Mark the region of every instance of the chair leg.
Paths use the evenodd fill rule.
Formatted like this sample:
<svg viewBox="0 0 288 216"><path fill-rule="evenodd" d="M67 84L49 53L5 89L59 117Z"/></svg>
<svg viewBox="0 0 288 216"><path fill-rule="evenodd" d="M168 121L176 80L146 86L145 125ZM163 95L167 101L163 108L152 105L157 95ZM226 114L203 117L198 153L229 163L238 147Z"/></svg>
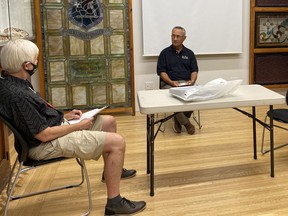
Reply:
<svg viewBox="0 0 288 216"><path fill-rule="evenodd" d="M21 173L23 173L31 169L33 169L36 167L26 168L28 167L23 167L23 162L21 163L20 164L15 177L12 181L14 172L18 159L16 159L10 174L9 181L7 188L7 200L6 202L3 216L6 216L8 209L9 204L11 200L19 199L36 195L57 191L59 190L71 188L78 187L83 184L84 180L86 180L87 187L88 201L88 210L83 214L82 215L84 216L89 215L92 209L92 196L89 178L86 166L84 161L85 160L76 158L76 160L81 169L81 181L82 182L73 184L62 186L40 191L27 194L19 195L12 195L16 184L19 177Z"/></svg>
<svg viewBox="0 0 288 216"><path fill-rule="evenodd" d="M166 128L166 121L162 123L158 123L161 124L162 124L159 130L162 132L165 132ZM159 120L159 114L156 114L156 121ZM166 117L167 116L165 112L164 115L163 119L166 118Z"/></svg>
<svg viewBox="0 0 288 216"><path fill-rule="evenodd" d="M192 113L192 116L194 120L198 126L199 130L200 129L202 128L200 116L200 112L198 109L197 113L198 111L197 116L197 117L196 119L195 112Z"/></svg>
<svg viewBox="0 0 288 216"><path fill-rule="evenodd" d="M20 174L21 174L21 170L23 165L23 162L20 163L16 174L13 181L14 171L15 170L18 160L18 158L17 157L14 163L13 167L10 173L9 181L7 187L7 197L6 204L5 204L3 216L6 216L7 214L8 209L10 201L14 199L12 199L12 194L14 190L16 184Z"/></svg>
<svg viewBox="0 0 288 216"><path fill-rule="evenodd" d="M266 128L264 126L263 129L262 138L261 151L262 155L266 154L266 153L270 152L270 149L266 150L264 148L265 132ZM275 147L274 146L274 150L279 149L288 145L288 143L280 145L279 145ZM288 129L274 124L274 127L282 129L287 131ZM264 123L266 123L268 116L267 114L264 121Z"/></svg>
<svg viewBox="0 0 288 216"><path fill-rule="evenodd" d="M81 167L82 176L84 176L86 181L87 188L88 202L88 210L83 214L82 215L82 216L86 216L89 215L92 209L92 196L90 182L86 166L85 161L82 159L78 159L78 158L76 159L78 163Z"/></svg>
<svg viewBox="0 0 288 216"><path fill-rule="evenodd" d="M262 138L261 151L262 155L266 153L268 152L265 150L264 149L264 145L265 131L265 127L263 127ZM266 123L268 115L267 117L267 114L264 120L264 123Z"/></svg>
<svg viewBox="0 0 288 216"><path fill-rule="evenodd" d="M56 187L50 189L44 190L39 191L26 194L20 195L15 195L11 196L11 200L19 199L32 196L38 195L42 194L56 191L64 189L70 189L68 188L78 187L83 184L84 180L84 175L82 174L81 178L81 182L79 183L72 184ZM23 173L27 171L35 168L36 167L32 167L28 169L27 168L23 168L20 172L21 173Z"/></svg>

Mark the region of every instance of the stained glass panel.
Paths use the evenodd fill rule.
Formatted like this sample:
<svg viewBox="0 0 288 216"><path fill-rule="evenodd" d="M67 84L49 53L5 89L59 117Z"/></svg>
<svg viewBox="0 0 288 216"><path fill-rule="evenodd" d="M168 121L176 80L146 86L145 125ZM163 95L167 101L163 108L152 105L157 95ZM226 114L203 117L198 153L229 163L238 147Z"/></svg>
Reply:
<svg viewBox="0 0 288 216"><path fill-rule="evenodd" d="M72 56L79 55L77 56L81 55L83 56L85 55L84 46L85 45L83 40L73 37L69 37L70 41L69 46L70 44L70 55Z"/></svg>
<svg viewBox="0 0 288 216"><path fill-rule="evenodd" d="M115 3L113 4L118 3L124 3L124 0L109 0L110 5L111 4Z"/></svg>
<svg viewBox="0 0 288 216"><path fill-rule="evenodd" d="M113 95L112 100L113 98L113 104L125 104L126 102L126 85L124 84L115 84L113 85L112 86L112 91Z"/></svg>
<svg viewBox="0 0 288 216"><path fill-rule="evenodd" d="M68 109L76 108L85 109L89 109L106 105L113 107L131 107L131 98L130 71L129 64L130 58L129 43L128 0L47 0L42 3L43 10L45 49L46 73L47 83L47 100L59 108Z"/></svg>
<svg viewBox="0 0 288 216"><path fill-rule="evenodd" d="M101 55L105 54L105 48L104 37L102 36L100 36L96 38L91 40L90 45L91 55Z"/></svg>
<svg viewBox="0 0 288 216"><path fill-rule="evenodd" d="M87 100L87 96L86 91L87 93L86 86L72 86L73 103L73 106L86 106L88 105Z"/></svg>
<svg viewBox="0 0 288 216"><path fill-rule="evenodd" d="M62 62L57 61L55 62L49 62L48 65L49 63L50 74L50 78L51 82L64 81L65 81L66 78L65 73L65 64L62 60Z"/></svg>
<svg viewBox="0 0 288 216"><path fill-rule="evenodd" d="M114 29L123 29L124 25L123 12L122 10L111 10L110 13L110 26Z"/></svg>
<svg viewBox="0 0 288 216"><path fill-rule="evenodd" d="M124 54L125 41L123 35L113 35L110 37L111 45L110 43L111 49L111 54Z"/></svg>
<svg viewBox="0 0 288 216"><path fill-rule="evenodd" d="M70 63L70 78L71 82L75 83L76 82L89 82L92 80L97 80L97 82L102 81L106 81L107 76L106 65L106 59L95 59L91 60L71 60Z"/></svg>
<svg viewBox="0 0 288 216"><path fill-rule="evenodd" d="M114 79L121 78L125 78L125 63L124 59L113 59L115 60L111 60L111 64L112 78Z"/></svg>
<svg viewBox="0 0 288 216"><path fill-rule="evenodd" d="M62 24L63 22L62 17L61 15L63 14L63 10L61 9L52 9L54 10L50 9L52 10L47 10L47 29L51 30L54 29L59 29L63 27Z"/></svg>
<svg viewBox="0 0 288 216"><path fill-rule="evenodd" d="M61 108L62 107L66 107L67 105L66 100L67 102L67 97L66 99L67 94L66 87L51 87L50 93L51 97L51 102L53 105L53 106Z"/></svg>
<svg viewBox="0 0 288 216"><path fill-rule="evenodd" d="M92 94L91 96L92 100L92 104L95 105L104 105L108 103L107 98L107 94L106 85L94 85L96 86L92 86Z"/></svg>
<svg viewBox="0 0 288 216"><path fill-rule="evenodd" d="M64 53L63 48L63 40L62 36L49 36L48 39L47 43L48 47L48 55L51 56L58 56L63 58Z"/></svg>
<svg viewBox="0 0 288 216"><path fill-rule="evenodd" d="M287 30L288 26L288 13L256 13L256 41L255 45L258 47L266 47L287 46L288 42L288 34Z"/></svg>

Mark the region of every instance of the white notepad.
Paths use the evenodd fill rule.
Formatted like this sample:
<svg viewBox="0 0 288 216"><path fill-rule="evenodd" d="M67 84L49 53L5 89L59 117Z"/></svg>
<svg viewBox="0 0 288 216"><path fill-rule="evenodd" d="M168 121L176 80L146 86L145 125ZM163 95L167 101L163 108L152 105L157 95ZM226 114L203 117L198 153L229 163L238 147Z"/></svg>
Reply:
<svg viewBox="0 0 288 216"><path fill-rule="evenodd" d="M97 108L86 112L82 114L81 118L79 119L74 119L69 121L70 124L74 124L77 123L86 118L89 118L94 116L98 114L103 110L109 106L105 106L101 108Z"/></svg>

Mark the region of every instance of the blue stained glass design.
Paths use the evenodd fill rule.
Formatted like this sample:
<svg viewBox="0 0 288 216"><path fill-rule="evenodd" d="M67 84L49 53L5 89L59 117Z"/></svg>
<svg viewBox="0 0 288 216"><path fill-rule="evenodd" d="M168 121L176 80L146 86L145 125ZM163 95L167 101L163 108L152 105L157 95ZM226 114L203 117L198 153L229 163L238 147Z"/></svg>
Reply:
<svg viewBox="0 0 288 216"><path fill-rule="evenodd" d="M71 0L70 4L69 13L69 17L70 21L76 25L81 27L87 30L90 28L95 26L100 23L103 19L103 12L101 7L100 0Z"/></svg>

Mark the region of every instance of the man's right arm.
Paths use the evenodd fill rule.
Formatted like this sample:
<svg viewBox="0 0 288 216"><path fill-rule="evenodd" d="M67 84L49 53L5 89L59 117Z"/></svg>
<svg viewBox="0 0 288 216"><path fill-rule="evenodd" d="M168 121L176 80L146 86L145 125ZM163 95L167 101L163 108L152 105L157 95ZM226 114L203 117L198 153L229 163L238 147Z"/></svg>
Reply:
<svg viewBox="0 0 288 216"><path fill-rule="evenodd" d="M75 131L86 130L90 128L92 126L93 122L93 117L85 119L84 119L78 123L69 125L62 125L58 126L48 127L37 134L34 137L42 142L47 142L63 136Z"/></svg>
<svg viewBox="0 0 288 216"><path fill-rule="evenodd" d="M157 65L157 73L161 78L164 82L173 87L178 87L179 85L179 83L180 82L171 80L169 76L166 71L168 70L167 60L166 55L166 49L162 50L158 58Z"/></svg>
<svg viewBox="0 0 288 216"><path fill-rule="evenodd" d="M166 72L160 72L160 76L163 81L169 85L173 87L177 87L179 86L179 82L178 81L174 81L170 79L170 78Z"/></svg>

